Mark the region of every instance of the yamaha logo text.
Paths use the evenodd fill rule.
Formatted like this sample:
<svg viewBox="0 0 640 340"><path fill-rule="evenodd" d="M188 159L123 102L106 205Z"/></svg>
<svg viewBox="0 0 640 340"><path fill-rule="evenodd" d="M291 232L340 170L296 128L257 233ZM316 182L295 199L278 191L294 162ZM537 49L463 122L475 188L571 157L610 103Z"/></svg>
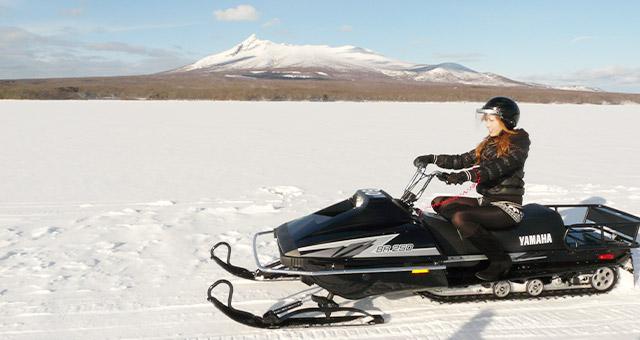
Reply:
<svg viewBox="0 0 640 340"><path fill-rule="evenodd" d="M548 234L539 234L520 236L519 237L520 242L520 246L528 246L544 244L550 244L554 241L552 241L552 237L550 233L546 233Z"/></svg>

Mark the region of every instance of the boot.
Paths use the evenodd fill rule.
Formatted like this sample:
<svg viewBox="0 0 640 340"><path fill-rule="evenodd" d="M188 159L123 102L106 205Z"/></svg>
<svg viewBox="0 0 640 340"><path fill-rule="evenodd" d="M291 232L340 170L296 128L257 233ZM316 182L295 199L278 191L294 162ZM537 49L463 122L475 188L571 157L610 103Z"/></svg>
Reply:
<svg viewBox="0 0 640 340"><path fill-rule="evenodd" d="M506 276L512 264L511 257L506 252L498 240L486 230L482 227L478 227L474 231L467 239L479 250L486 255L490 263L488 268L478 272L474 275L481 280L486 281L496 281Z"/></svg>

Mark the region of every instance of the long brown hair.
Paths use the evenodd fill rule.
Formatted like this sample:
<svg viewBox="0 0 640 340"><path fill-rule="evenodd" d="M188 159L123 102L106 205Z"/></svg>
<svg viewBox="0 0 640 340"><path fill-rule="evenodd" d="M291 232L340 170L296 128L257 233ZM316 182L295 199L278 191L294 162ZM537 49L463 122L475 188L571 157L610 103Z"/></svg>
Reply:
<svg viewBox="0 0 640 340"><path fill-rule="evenodd" d="M477 161L476 166L483 159L489 159L484 154L485 148L492 145L497 145L498 157L509 154L511 145L510 140L510 135L516 134L516 131L508 129L500 118L499 125L502 130L500 134L490 142L491 136L489 135L476 147L475 152Z"/></svg>

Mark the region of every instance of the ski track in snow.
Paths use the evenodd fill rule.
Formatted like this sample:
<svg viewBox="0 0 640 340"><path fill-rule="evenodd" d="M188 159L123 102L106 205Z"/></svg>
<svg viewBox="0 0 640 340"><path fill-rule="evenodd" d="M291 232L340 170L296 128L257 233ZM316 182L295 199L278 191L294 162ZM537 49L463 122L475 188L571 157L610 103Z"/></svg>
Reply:
<svg viewBox="0 0 640 340"><path fill-rule="evenodd" d="M256 217L263 221L262 215L280 214L279 210L291 197L303 195L298 188L257 188L255 200L203 202L157 202L130 204L117 203L103 204L0 204L0 234L1 238L0 275L4 283L0 291L0 338L62 338L66 339L127 338L165 338L194 337L179 333L172 334L166 330L181 328L186 323L192 324L189 328L202 331L197 337L216 333L213 306L206 301L206 290L212 278L225 275L209 261L209 249L216 240L224 240L234 245L233 249L241 258L250 253L251 234L249 229L255 227ZM240 221L251 222L243 229L234 227ZM212 236L211 230L229 230ZM241 264L251 266L250 260ZM257 225L263 230L267 225Z"/></svg>
<svg viewBox="0 0 640 340"><path fill-rule="evenodd" d="M234 307L258 314L301 298L310 306L311 294L325 294L320 289L297 282L252 282L233 277L208 258L211 246L222 240L232 245L231 263L255 269L251 246L254 233L270 229L349 197L353 193L346 179L338 179L340 185L331 185L337 174L321 163L311 164L320 171L310 175L318 184L304 186L294 179L308 168L295 168L297 160L287 161L275 152L270 156L288 173L278 179L282 185L241 186L242 179L227 185L222 192L202 199L183 200L151 192L150 196L163 198L126 201L82 199L76 202L55 201L49 193L40 196L41 179L23 189L40 200L31 203L22 199L0 201L0 339L414 339L601 339L605 337L636 340L640 338L640 288L637 275L624 271L615 289L608 294L559 298L441 304L412 294L394 294L353 301L336 298L338 303L384 314L385 324L361 327L338 326L281 330L259 330L240 325L227 318L206 300L207 287L218 279L229 279L235 286ZM603 203L637 215L640 211L640 187L632 172L621 173L625 180L605 182L611 172L603 163L594 162L595 178L588 181L556 179L546 175L540 154L533 154L528 167L526 202L552 203ZM402 186L411 174L403 173L390 180L385 172L397 169L381 164L381 169L369 174L346 156L339 156L338 161L348 168L342 177L360 180L356 187L366 187L381 180L380 188ZM274 258L275 241L264 238L257 246L266 253L260 260L266 262ZM345 118L350 127L338 132L358 145L350 131L363 124L361 120ZM463 190L434 185L428 196ZM213 294L221 300L226 299L226 288L220 286ZM579 106L581 118L584 110L603 110L609 107ZM441 104L455 109L473 107L466 104ZM640 253L633 250L635 267L640 269ZM15 165L28 154L12 154ZM303 151L292 156L311 162ZM271 183L260 177L248 183ZM598 140L592 145L581 145L585 149L598 147ZM544 140L538 139L536 146L545 148ZM640 145L631 145L633 152L640 152ZM263 132L256 130L257 139L265 137ZM326 171L330 180L317 177ZM8 184L12 177L0 172ZM292 138L302 136L291 128ZM194 188L202 183L185 181ZM426 206L429 199L423 198L419 203ZM254 174L245 170L243 179ZM71 162L61 168L72 170ZM63 188L47 183L47 188ZM69 195L70 191L61 190L61 195ZM390 192L397 196L401 188ZM531 131L537 126L530 120ZM143 182L144 174L135 179ZM218 182L230 183L225 177ZM563 111L573 106L561 106Z"/></svg>

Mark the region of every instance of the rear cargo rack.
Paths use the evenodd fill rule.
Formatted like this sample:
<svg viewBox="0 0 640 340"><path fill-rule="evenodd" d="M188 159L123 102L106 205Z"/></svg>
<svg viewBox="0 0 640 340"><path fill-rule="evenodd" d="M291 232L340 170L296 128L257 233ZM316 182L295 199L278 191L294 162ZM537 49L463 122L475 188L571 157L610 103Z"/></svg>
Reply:
<svg viewBox="0 0 640 340"><path fill-rule="evenodd" d="M609 250L635 248L639 246L637 239L638 233L640 226L640 217L635 216L608 206L600 204L560 204L558 205L545 205L557 212L561 209L567 209L563 212L570 212L574 214L581 214L583 209L585 212L581 223L569 224L565 224L564 246L571 251Z"/></svg>

